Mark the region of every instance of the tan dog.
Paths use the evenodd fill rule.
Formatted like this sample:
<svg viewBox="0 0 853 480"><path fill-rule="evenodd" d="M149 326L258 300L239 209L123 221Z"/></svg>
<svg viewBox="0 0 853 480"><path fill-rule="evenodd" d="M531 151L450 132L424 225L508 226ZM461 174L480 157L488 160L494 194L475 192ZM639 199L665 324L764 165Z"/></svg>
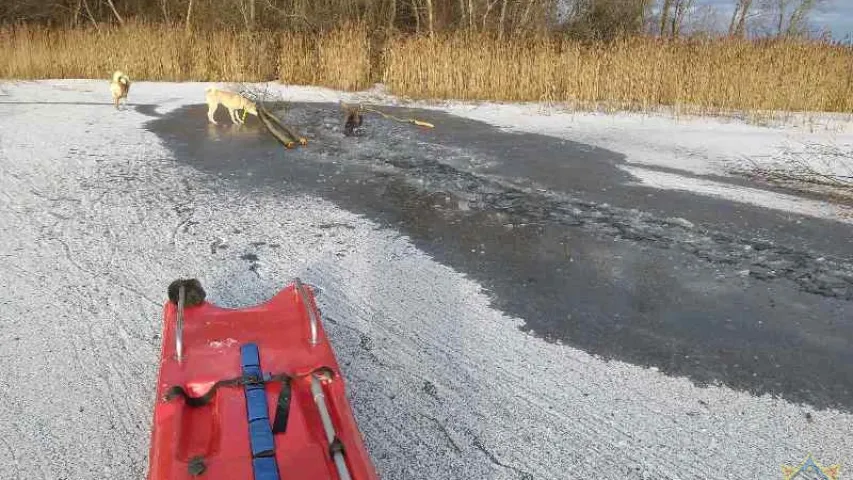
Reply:
<svg viewBox="0 0 853 480"><path fill-rule="evenodd" d="M236 114L237 110L244 110L243 117L248 113L257 116L258 114L255 103L239 94L228 91L218 89L211 86L206 89L206 101L208 105L208 118L211 123L217 124L214 118L214 114L220 104L224 106L228 109L231 119L234 124L243 124L244 120L240 119Z"/></svg>
<svg viewBox="0 0 853 480"><path fill-rule="evenodd" d="M126 104L131 82L128 76L121 71L115 71L112 77L112 80L110 84L110 88L116 110L119 109L119 104L121 99L124 98Z"/></svg>

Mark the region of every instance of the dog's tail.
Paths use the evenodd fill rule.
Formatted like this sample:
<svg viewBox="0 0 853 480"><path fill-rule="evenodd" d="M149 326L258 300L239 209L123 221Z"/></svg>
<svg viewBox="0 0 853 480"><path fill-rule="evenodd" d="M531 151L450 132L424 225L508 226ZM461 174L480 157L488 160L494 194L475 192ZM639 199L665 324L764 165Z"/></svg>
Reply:
<svg viewBox="0 0 853 480"><path fill-rule="evenodd" d="M112 80L115 83L121 83L128 84L129 82L129 77L121 71L119 70L113 73Z"/></svg>

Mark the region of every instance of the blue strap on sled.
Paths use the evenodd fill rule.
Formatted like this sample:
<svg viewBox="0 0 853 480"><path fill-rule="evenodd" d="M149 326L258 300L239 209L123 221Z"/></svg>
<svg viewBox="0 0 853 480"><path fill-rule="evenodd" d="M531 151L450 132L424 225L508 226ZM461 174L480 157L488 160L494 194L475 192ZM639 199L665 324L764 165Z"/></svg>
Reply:
<svg viewBox="0 0 853 480"><path fill-rule="evenodd" d="M275 457L274 439L269 417L263 374L260 367L259 351L257 345L252 343L241 346L241 363L243 376L246 380L244 384L253 468L255 480L280 480Z"/></svg>

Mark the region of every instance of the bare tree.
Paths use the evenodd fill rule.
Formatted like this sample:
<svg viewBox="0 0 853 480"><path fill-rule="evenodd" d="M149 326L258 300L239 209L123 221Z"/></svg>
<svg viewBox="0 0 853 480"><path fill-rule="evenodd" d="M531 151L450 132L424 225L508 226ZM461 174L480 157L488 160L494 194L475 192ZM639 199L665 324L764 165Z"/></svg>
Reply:
<svg viewBox="0 0 853 480"><path fill-rule="evenodd" d="M427 9L428 31L430 36L434 36L435 22L435 12L433 6L433 0L425 0Z"/></svg>
<svg viewBox="0 0 853 480"><path fill-rule="evenodd" d="M499 39L503 39L504 34L506 26L506 17L508 2L508 0L502 0L499 22L498 30L499 34Z"/></svg>
<svg viewBox="0 0 853 480"><path fill-rule="evenodd" d="M388 17L387 30L389 31L393 30L396 21L397 7L397 0L390 0L390 4L389 8Z"/></svg>
<svg viewBox="0 0 853 480"><path fill-rule="evenodd" d="M707 37L715 35L722 30L720 24L721 18L719 12L715 6L706 4L697 7L691 21L691 31L693 35L699 35Z"/></svg>
<svg viewBox="0 0 853 480"><path fill-rule="evenodd" d="M817 4L821 0L801 0L794 5L788 20L788 25L786 29L786 36L796 36L803 35L807 30L808 17L813 11Z"/></svg>
<svg viewBox="0 0 853 480"><path fill-rule="evenodd" d="M663 36L667 30L669 22L670 14L672 8L673 0L663 0L660 15L660 24L659 31L661 36Z"/></svg>
<svg viewBox="0 0 853 480"><path fill-rule="evenodd" d="M161 0L161 9L163 16L163 20L167 25L171 23L170 17L168 9L168 0Z"/></svg>
<svg viewBox="0 0 853 480"><path fill-rule="evenodd" d="M255 0L237 0L237 5L243 20L243 23L247 31L255 30L256 21L255 23L255 14L256 10L255 5Z"/></svg>
<svg viewBox="0 0 853 480"><path fill-rule="evenodd" d="M635 21L639 24L643 26L642 29L645 29L646 24L647 20L649 20L652 7L654 3L654 0L638 0L636 3L636 9L634 13L636 17Z"/></svg>
<svg viewBox="0 0 853 480"><path fill-rule="evenodd" d="M753 5L753 0L736 0L735 8L732 15L729 27L729 35L732 36L742 37L746 35L746 22L750 14L750 11Z"/></svg>
<svg viewBox="0 0 853 480"><path fill-rule="evenodd" d="M64 25L75 27L84 25L125 24L137 21L177 24L188 32L199 30L237 27L249 30L286 29L320 31L351 21L364 21L372 31L411 31L433 34L453 28L495 32L499 38L536 31L542 32L567 23L596 37L607 37L622 33L642 31L650 17L649 8L658 0L203 0L0 0L0 25L22 22L46 25ZM563 20L557 10L565 10L564 4L579 3L577 8L569 6L570 10L579 14ZM669 0L673 5L681 0Z"/></svg>
<svg viewBox="0 0 853 480"><path fill-rule="evenodd" d="M807 34L809 17L814 10L823 0L759 0L760 22L757 22L767 34L782 37L795 37Z"/></svg>
<svg viewBox="0 0 853 480"><path fill-rule="evenodd" d="M596 39L608 39L627 34L637 34L644 31L650 12L651 3L647 0L575 0L571 7L566 24L567 30L572 34L583 38ZM667 31L669 23L668 18L664 23L658 19L654 28L663 26L663 32ZM666 0L669 6L667 9L671 11L673 0ZM662 10L661 16L665 15Z"/></svg>
<svg viewBox="0 0 853 480"><path fill-rule="evenodd" d="M124 20L120 14L118 12L112 0L106 0L107 3L115 17L118 20L119 24L124 25Z"/></svg>
<svg viewBox="0 0 853 480"><path fill-rule="evenodd" d="M191 30L191 18L193 6L193 0L189 0L188 2L187 11L185 19L185 30L188 32L192 31Z"/></svg>
<svg viewBox="0 0 853 480"><path fill-rule="evenodd" d="M411 0L412 14L414 18L415 24L415 31L418 35L420 32L420 27L421 23L420 14L420 9L417 0Z"/></svg>
<svg viewBox="0 0 853 480"><path fill-rule="evenodd" d="M88 3L87 0L82 0L84 6L86 11L89 18L96 30L100 31L100 28L97 21L92 13Z"/></svg>
<svg viewBox="0 0 853 480"><path fill-rule="evenodd" d="M686 19L693 6L694 0L674 0L674 9L671 21L671 26L670 35L674 38L680 35Z"/></svg>
<svg viewBox="0 0 853 480"><path fill-rule="evenodd" d="M680 35L687 17L693 6L694 0L663 0L660 13L659 22L659 31L661 36L667 36L676 37Z"/></svg>

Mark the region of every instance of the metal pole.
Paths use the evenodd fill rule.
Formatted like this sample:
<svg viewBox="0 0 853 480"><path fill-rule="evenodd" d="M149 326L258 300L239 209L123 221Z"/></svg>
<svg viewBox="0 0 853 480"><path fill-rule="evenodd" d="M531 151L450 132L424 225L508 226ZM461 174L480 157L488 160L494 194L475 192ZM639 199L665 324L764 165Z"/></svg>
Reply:
<svg viewBox="0 0 853 480"><path fill-rule="evenodd" d="M182 362L182 348L183 344L182 340L184 316L185 292L185 286L182 282L179 287L179 291L177 307L177 315L175 345L177 360L179 364Z"/></svg>
<svg viewBox="0 0 853 480"><path fill-rule="evenodd" d="M316 374L312 374L311 385L311 389L313 397L318 409L329 444L333 442L336 436L333 424L326 405L325 398L322 389L321 383ZM351 480L351 478L342 453L338 451L334 453L333 459L336 465L339 476L341 480Z"/></svg>

